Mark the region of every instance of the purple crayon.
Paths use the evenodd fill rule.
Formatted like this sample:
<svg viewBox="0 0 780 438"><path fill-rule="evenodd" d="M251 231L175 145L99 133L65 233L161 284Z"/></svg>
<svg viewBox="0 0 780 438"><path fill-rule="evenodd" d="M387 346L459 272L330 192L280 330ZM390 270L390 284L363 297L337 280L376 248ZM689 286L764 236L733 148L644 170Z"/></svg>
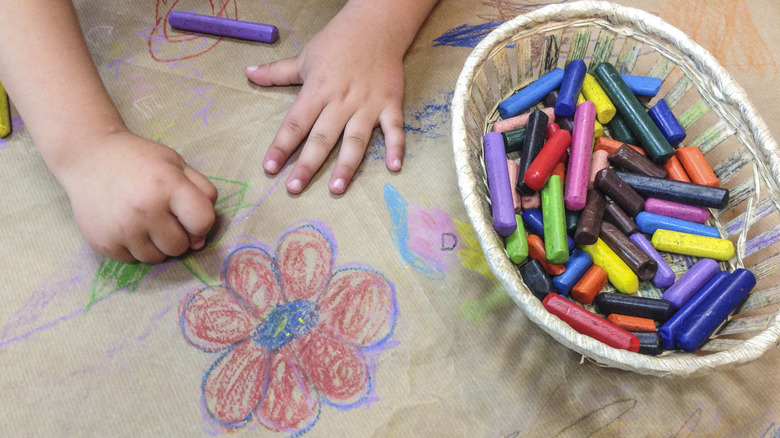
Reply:
<svg viewBox="0 0 780 438"><path fill-rule="evenodd" d="M590 167L593 145L594 126L596 115L595 104L590 101L585 101L576 107L570 149L570 153L566 175L564 198L566 208L573 211L582 210L585 206L587 198L587 189L590 172Z"/></svg>
<svg viewBox="0 0 780 438"><path fill-rule="evenodd" d="M274 43L278 38L278 30L276 26L265 24L249 22L225 18L179 11L170 11L168 18L168 23L174 28L183 30L236 38L267 43Z"/></svg>
<svg viewBox="0 0 780 438"><path fill-rule="evenodd" d="M663 293L662 299L672 305L676 309L680 308L720 271L720 267L715 260L707 258L702 258L695 263L673 284Z"/></svg>
<svg viewBox="0 0 780 438"><path fill-rule="evenodd" d="M510 184L503 137L500 133L490 132L484 135L484 150L485 160L494 226L497 233L503 237L511 235L515 230L517 226L512 195L512 188Z"/></svg>
<svg viewBox="0 0 780 438"><path fill-rule="evenodd" d="M629 239L654 260L657 262L658 267L652 281L655 286L662 289L670 287L675 281L675 275L673 271L659 253L652 245L650 241L641 233L635 233L630 236Z"/></svg>

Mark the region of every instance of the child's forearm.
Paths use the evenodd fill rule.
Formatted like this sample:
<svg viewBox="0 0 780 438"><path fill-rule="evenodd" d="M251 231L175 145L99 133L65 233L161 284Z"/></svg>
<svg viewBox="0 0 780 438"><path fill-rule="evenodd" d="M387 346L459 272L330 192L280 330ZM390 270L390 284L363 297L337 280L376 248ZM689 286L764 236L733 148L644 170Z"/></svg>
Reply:
<svg viewBox="0 0 780 438"><path fill-rule="evenodd" d="M44 160L57 177L58 169L68 166L68 161L79 154L83 145L91 144L108 135L126 128L102 83L84 41L72 3L67 0L5 0L0 20L0 77L14 105L22 116Z"/></svg>

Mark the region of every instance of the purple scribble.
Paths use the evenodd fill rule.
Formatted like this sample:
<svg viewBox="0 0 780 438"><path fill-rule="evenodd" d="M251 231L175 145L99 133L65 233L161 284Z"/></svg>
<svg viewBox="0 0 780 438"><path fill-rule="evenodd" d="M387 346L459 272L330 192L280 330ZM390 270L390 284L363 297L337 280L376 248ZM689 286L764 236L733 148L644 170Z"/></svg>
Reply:
<svg viewBox="0 0 780 438"><path fill-rule="evenodd" d="M286 30L292 41L294 45L299 52L301 51L302 47L293 33L292 30L286 22L267 2L263 0L262 2L271 12L282 24L283 28Z"/></svg>
<svg viewBox="0 0 780 438"><path fill-rule="evenodd" d="M438 206L427 209L421 207L414 202L410 202L408 212L408 233L407 246L436 270L442 272L449 272L449 266L458 261L457 250L466 248L457 236L459 236L449 215Z"/></svg>

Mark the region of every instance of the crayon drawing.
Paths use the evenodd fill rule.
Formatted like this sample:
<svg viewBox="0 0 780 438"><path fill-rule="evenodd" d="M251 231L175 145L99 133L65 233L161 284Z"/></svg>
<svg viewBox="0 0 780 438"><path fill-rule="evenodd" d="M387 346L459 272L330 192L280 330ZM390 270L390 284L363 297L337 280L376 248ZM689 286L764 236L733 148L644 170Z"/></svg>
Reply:
<svg viewBox="0 0 780 438"><path fill-rule="evenodd" d="M205 352L221 354L202 379L202 402L211 422L227 431L247 426L251 421L272 431L298 434L311 430L321 414L321 405L325 404L341 409L349 409L374 401L374 353L389 346L398 316L394 284L368 266L353 264L334 266L337 254L336 242L329 228L318 222L301 222L294 225L280 237L275 249L262 245L240 247L227 256L222 271L222 284L203 287L192 292L181 302L180 321L183 335L189 343Z"/></svg>

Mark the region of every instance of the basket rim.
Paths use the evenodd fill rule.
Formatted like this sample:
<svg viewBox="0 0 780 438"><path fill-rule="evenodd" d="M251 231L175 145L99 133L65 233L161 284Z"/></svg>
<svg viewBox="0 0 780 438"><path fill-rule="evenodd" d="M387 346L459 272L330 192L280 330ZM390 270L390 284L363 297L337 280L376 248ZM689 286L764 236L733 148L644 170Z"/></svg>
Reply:
<svg viewBox="0 0 780 438"><path fill-rule="evenodd" d="M468 215L491 270L513 299L525 312L528 317L562 344L594 360L601 365L658 376L691 376L748 362L759 357L770 348L775 346L780 338L780 320L776 312L770 323L765 329L731 349L702 356L691 354L678 354L660 357L638 354L610 347L592 338L578 333L560 319L548 313L537 299L519 282L519 274L511 275L514 267L504 253L503 247L489 220L471 207L471 201L482 196L476 186L476 175L469 165L465 114L472 80L478 68L488 57L492 49L510 39L520 29L530 29L539 24L576 19L601 19L618 26L629 26L668 42L695 63L698 73L711 78L723 101L737 107L744 126L774 175L780 174L780 156L777 142L772 138L768 127L751 104L745 92L707 50L700 46L684 33L659 17L639 9L601 1L587 0L573 3L549 5L516 17L498 26L478 44L467 58L456 83L452 100L452 141L458 184ZM744 140L737 136L743 145Z"/></svg>

